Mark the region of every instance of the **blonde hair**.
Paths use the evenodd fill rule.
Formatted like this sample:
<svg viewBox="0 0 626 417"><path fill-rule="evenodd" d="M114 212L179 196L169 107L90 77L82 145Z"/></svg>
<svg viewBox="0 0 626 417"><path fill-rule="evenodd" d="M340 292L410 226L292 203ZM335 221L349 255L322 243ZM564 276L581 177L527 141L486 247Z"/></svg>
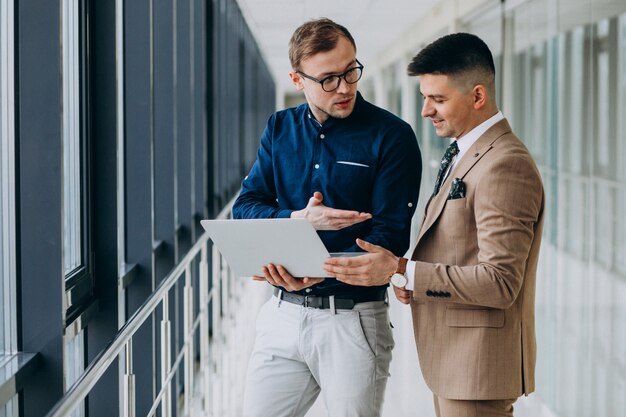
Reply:
<svg viewBox="0 0 626 417"><path fill-rule="evenodd" d="M340 35L344 37L352 44L356 52L356 44L350 32L343 26L338 24L327 18L320 18L320 19L308 21L296 29L289 42L289 58L291 65L294 70L298 70L301 61L318 53L329 51L335 48Z"/></svg>

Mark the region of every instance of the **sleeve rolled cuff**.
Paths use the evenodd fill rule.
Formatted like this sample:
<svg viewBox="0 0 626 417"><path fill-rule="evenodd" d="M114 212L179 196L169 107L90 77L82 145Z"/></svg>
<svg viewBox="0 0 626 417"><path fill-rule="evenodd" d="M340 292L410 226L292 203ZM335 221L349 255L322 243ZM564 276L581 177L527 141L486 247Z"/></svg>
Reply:
<svg viewBox="0 0 626 417"><path fill-rule="evenodd" d="M407 285L404 287L408 290L413 291L414 287L415 277L415 273L416 261L411 261L410 259L407 263L406 268Z"/></svg>
<svg viewBox="0 0 626 417"><path fill-rule="evenodd" d="M294 211L292 210L286 209L282 209L277 212L276 218L290 218L291 214Z"/></svg>

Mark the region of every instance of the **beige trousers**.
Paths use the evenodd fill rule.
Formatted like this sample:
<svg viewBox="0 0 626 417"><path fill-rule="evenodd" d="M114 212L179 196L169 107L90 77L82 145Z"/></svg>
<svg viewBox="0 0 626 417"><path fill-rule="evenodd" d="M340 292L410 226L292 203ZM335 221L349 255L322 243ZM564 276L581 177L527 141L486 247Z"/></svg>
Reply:
<svg viewBox="0 0 626 417"><path fill-rule="evenodd" d="M437 417L513 417L513 404L517 399L495 400L454 400L446 399L433 395L434 398L435 410Z"/></svg>
<svg viewBox="0 0 626 417"><path fill-rule="evenodd" d="M338 310L306 308L272 297L262 308L257 319L255 346L249 362L244 396L243 417L303 417L321 393L329 417L380 417L394 343L388 316L388 306L384 301L359 303L351 310Z"/></svg>

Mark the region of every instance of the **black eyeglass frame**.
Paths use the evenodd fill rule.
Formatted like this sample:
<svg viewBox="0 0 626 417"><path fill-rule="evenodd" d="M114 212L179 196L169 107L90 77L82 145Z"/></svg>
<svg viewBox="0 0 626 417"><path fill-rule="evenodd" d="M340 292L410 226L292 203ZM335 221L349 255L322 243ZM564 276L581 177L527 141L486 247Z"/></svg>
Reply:
<svg viewBox="0 0 626 417"><path fill-rule="evenodd" d="M334 91L338 89L342 80L348 84L354 84L359 81L363 73L364 65L360 63L358 59L355 59L357 66L349 69L343 73L339 74L331 75L320 80L305 73L299 70L294 71L298 74L319 84L324 92L330 92ZM327 80L337 78L338 80L337 84L332 90L327 90L324 88L324 84ZM350 82L345 78L350 72L355 70L359 70L359 76L354 82Z"/></svg>

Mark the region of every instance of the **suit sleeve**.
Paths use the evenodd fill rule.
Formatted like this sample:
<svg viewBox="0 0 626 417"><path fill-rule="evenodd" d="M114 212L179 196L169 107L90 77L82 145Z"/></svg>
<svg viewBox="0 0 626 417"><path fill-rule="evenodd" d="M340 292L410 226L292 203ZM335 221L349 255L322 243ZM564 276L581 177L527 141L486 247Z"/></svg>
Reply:
<svg viewBox="0 0 626 417"><path fill-rule="evenodd" d="M451 302L497 308L508 308L515 302L523 283L528 259L534 239L541 237L535 235L539 218L543 209L543 187L537 171L529 156L514 156L501 158L478 181L475 188L474 205L478 250L478 264L469 266L448 265L416 261L413 297L417 300ZM426 294L430 291L442 291L447 297L430 297Z"/></svg>
<svg viewBox="0 0 626 417"><path fill-rule="evenodd" d="M412 217L415 211L419 195L422 169L421 155L417 141L412 129L409 125L404 123L388 134L380 154L380 167L376 175L371 194L372 204L372 226L368 234L360 238L366 241L384 247L398 256L403 256L409 248ZM347 251L362 251L358 246L354 245Z"/></svg>

